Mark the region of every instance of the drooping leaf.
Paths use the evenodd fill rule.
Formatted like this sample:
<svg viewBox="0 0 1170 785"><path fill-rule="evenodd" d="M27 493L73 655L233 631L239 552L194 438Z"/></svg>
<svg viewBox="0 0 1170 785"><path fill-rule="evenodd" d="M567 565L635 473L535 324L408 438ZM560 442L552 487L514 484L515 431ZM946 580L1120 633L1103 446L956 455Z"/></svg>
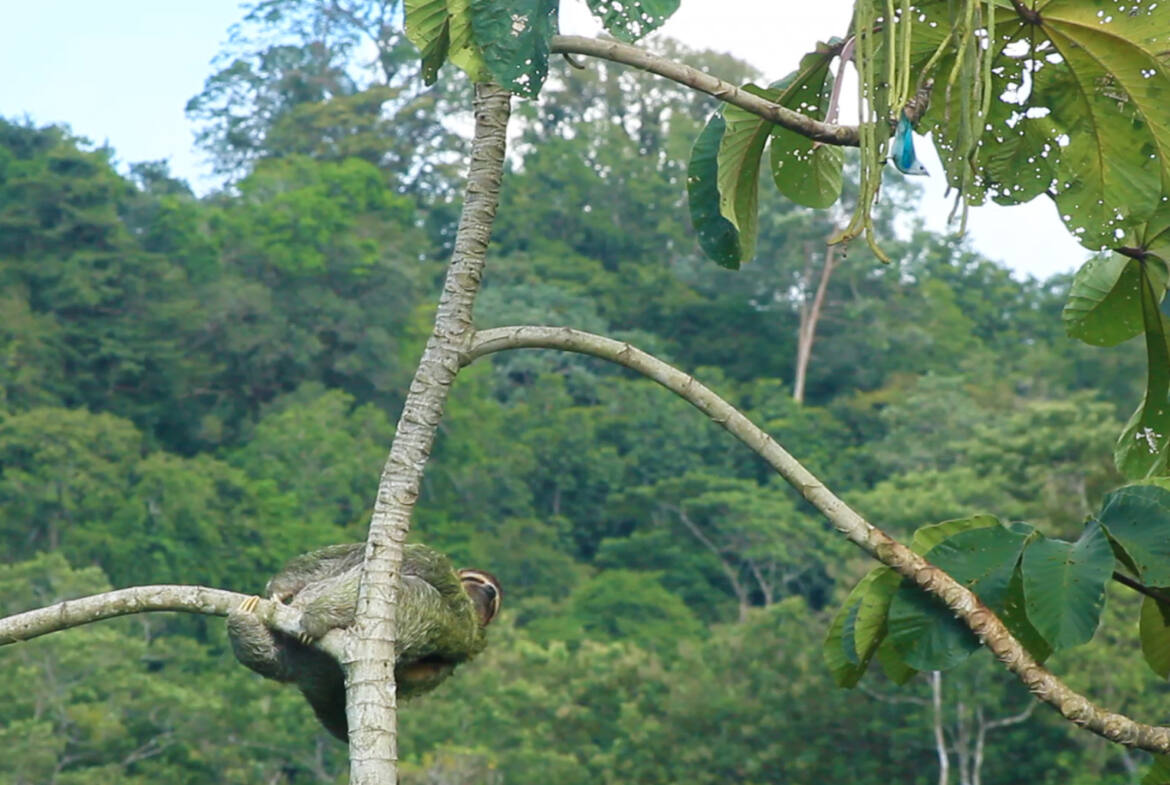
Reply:
<svg viewBox="0 0 1170 785"><path fill-rule="evenodd" d="M1131 568L1146 585L1170 586L1170 491L1156 485L1147 484L1124 487L1106 496L1098 519L1118 551L1117 556Z"/></svg>
<svg viewBox="0 0 1170 785"><path fill-rule="evenodd" d="M419 49L421 56L423 77L426 84L432 84L436 81L439 69L447 58L450 45L450 29L448 11L446 0L405 0L405 31L407 39Z"/></svg>
<svg viewBox="0 0 1170 785"><path fill-rule="evenodd" d="M885 638L887 630L887 618L889 606L893 596L901 582L901 576L888 567L883 566L876 569L870 573L870 582L862 596L853 633L855 648L859 661L868 661Z"/></svg>
<svg viewBox="0 0 1170 785"><path fill-rule="evenodd" d="M471 0L447 0L447 7L449 14L449 61L466 73L473 82L487 81L491 76L473 34L471 12Z"/></svg>
<svg viewBox="0 0 1170 785"><path fill-rule="evenodd" d="M841 194L844 153L842 148L832 145L817 145L805 136L778 126L772 126L770 148L770 163L773 179L778 190L794 202L812 208L826 208L835 203ZM828 70L834 55L830 43L818 45L817 50L804 56L798 69L771 87L780 90L779 102L788 108L819 120L825 117L833 82Z"/></svg>
<svg viewBox="0 0 1170 785"><path fill-rule="evenodd" d="M1164 678L1170 676L1170 603L1164 603L1146 595L1141 608L1139 629L1143 656L1150 667L1155 673Z"/></svg>
<svg viewBox="0 0 1170 785"><path fill-rule="evenodd" d="M824 660L837 685L841 687L853 687L864 673L868 662L862 664L857 656L854 638L852 631L861 602L861 591L867 578L863 578L847 597L835 614L822 648ZM845 633L848 625L850 634Z"/></svg>
<svg viewBox="0 0 1170 785"><path fill-rule="evenodd" d="M720 210L717 155L725 129L725 122L721 113L714 113L696 140L692 149L688 169L687 187L690 216L700 246L706 255L720 265L732 269L738 269L741 256L739 233L734 224L723 216Z"/></svg>
<svg viewBox="0 0 1170 785"><path fill-rule="evenodd" d="M888 637L906 663L919 670L943 670L958 664L979 646L977 639L940 600L927 594L917 587L905 581L891 601L888 619ZM1013 574L1028 537L998 525L962 530L932 548L926 555L927 559L975 592L983 603L993 610L1000 610L1006 601Z"/></svg>
<svg viewBox="0 0 1170 785"><path fill-rule="evenodd" d="M1165 267L1116 254L1106 257L1095 257L1086 262L1076 274L1062 316L1068 335L1091 345L1102 346L1114 346L1140 333L1143 327L1141 286L1144 266L1151 278L1156 292L1165 292Z"/></svg>
<svg viewBox="0 0 1170 785"><path fill-rule="evenodd" d="M558 0L470 0L472 31L488 71L504 86L518 95L535 98L542 87L548 71L549 41L557 31Z"/></svg>
<svg viewBox="0 0 1170 785"><path fill-rule="evenodd" d="M1040 537L1033 540L1024 551L1021 566L1027 616L1031 623L1055 650L1068 648L1088 641L1096 631L1105 599L1105 585L1112 575L1115 561L1108 539L1098 523L1092 521L1075 543Z"/></svg>
<svg viewBox="0 0 1170 785"><path fill-rule="evenodd" d="M620 40L630 42L638 40L662 25L679 8L679 0L587 0L591 12L600 19L607 32Z"/></svg>
<svg viewBox="0 0 1170 785"><path fill-rule="evenodd" d="M824 660L839 687L853 687L864 673L881 639L880 629L874 629L875 622L880 627L884 625L884 614L875 614L872 605L864 621L860 621L864 602L877 585L879 596L886 592L885 585L891 582L887 574L894 574L888 568L880 567L873 570L861 579L846 598L835 615L823 647Z"/></svg>
<svg viewBox="0 0 1170 785"><path fill-rule="evenodd" d="M1151 265L1143 265L1141 269L1140 298L1147 353L1147 384L1144 398L1120 436L1114 452L1115 462L1123 475L1130 479L1140 479L1165 474L1167 467L1167 448L1170 438L1170 343L1167 333L1167 324L1159 308L1158 295L1147 273Z"/></svg>
<svg viewBox="0 0 1170 785"><path fill-rule="evenodd" d="M758 116L735 106L729 105L724 108L726 128L721 141L717 158L720 211L739 231L740 263L753 258L758 224L758 200L760 167L764 147L773 126ZM743 90L775 101L779 99L779 92L749 84L744 86Z"/></svg>

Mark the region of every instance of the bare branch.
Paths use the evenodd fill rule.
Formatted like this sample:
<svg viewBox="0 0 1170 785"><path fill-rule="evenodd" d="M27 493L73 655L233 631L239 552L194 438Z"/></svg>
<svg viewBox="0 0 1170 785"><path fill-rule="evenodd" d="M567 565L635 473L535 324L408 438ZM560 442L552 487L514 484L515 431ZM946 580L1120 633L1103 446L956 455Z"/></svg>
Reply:
<svg viewBox="0 0 1170 785"><path fill-rule="evenodd" d="M47 634L110 618L146 612L169 611L225 616L249 595L196 585L147 585L120 589L70 600L0 619L0 646L29 640ZM263 598L254 611L271 628L296 637L301 631L299 610ZM340 653L343 633L333 632L315 643L322 649L336 655Z"/></svg>
<svg viewBox="0 0 1170 785"><path fill-rule="evenodd" d="M462 361L466 364L489 353L513 348L548 348L577 352L612 361L644 375L682 397L757 453L829 520L847 539L942 601L976 634L981 642L1040 699L1055 707L1065 718L1109 740L1163 754L1170 752L1170 728L1141 724L1127 717L1101 708L1069 687L1034 659L1011 634L999 618L967 588L852 510L781 446L728 402L687 374L629 344L578 330L543 326L513 326L478 332Z"/></svg>
<svg viewBox="0 0 1170 785"><path fill-rule="evenodd" d="M860 144L857 127L833 125L825 123L748 92L733 84L693 68L651 53L641 48L611 40L596 39L582 36L553 36L549 50L554 53L588 55L631 66L666 78L741 108L780 126L822 143L855 147Z"/></svg>

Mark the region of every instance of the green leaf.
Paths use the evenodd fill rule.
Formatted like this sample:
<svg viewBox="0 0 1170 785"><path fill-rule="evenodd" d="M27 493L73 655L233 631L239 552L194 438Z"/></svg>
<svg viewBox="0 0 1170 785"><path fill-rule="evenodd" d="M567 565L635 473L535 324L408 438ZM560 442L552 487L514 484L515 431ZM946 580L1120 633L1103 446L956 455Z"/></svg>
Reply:
<svg viewBox="0 0 1170 785"><path fill-rule="evenodd" d="M1147 271L1157 292L1164 292L1166 283L1164 266L1150 263L1144 265L1140 261L1117 254L1106 257L1094 257L1084 264L1075 276L1062 316L1068 335L1091 345L1102 346L1114 346L1140 333L1143 328L1142 304L1143 266Z"/></svg>
<svg viewBox="0 0 1170 785"><path fill-rule="evenodd" d="M620 40L631 42L639 39L661 26L679 8L679 0L587 0L591 12L600 19L607 32Z"/></svg>
<svg viewBox="0 0 1170 785"><path fill-rule="evenodd" d="M1152 597L1145 596L1141 607L1139 628L1143 656L1150 667L1155 673L1164 678L1170 675L1170 604L1160 602Z"/></svg>
<svg viewBox="0 0 1170 785"><path fill-rule="evenodd" d="M842 191L843 148L833 145L816 144L805 136L778 126L771 126L770 163L774 183L781 193L796 203L813 208L827 208L836 202ZM829 67L834 55L828 44L819 44L816 51L803 56L799 68L771 87L780 88L779 102L786 107L819 120L825 116L833 81L829 74Z"/></svg>
<svg viewBox="0 0 1170 785"><path fill-rule="evenodd" d="M1043 663L1052 653L1053 649L1028 618L1021 570L1017 569L1013 574L1002 609L997 613L1011 633L1038 662Z"/></svg>
<svg viewBox="0 0 1170 785"><path fill-rule="evenodd" d="M1099 524L1091 522L1075 543L1041 537L1032 541L1024 551L1021 567L1027 617L1036 629L1054 649L1070 648L1090 640L1098 627L1105 598L1105 585L1112 575L1115 561L1109 542Z"/></svg>
<svg viewBox="0 0 1170 785"><path fill-rule="evenodd" d="M966 518L950 520L921 527L915 531L910 546L911 550L920 555L924 555L941 542L960 532L1000 525L998 520L993 516L987 515L977 515Z"/></svg>
<svg viewBox="0 0 1170 785"><path fill-rule="evenodd" d="M445 0L405 0L405 31L407 39L420 50L424 82L429 85L436 81L439 69L447 57L450 44L450 31L447 5Z"/></svg>
<svg viewBox="0 0 1170 785"><path fill-rule="evenodd" d="M543 85L548 69L549 41L557 31L558 0L471 0L470 5L473 36L478 44L488 71L505 87L520 96L535 97Z"/></svg>
<svg viewBox="0 0 1170 785"><path fill-rule="evenodd" d="M694 143L688 167L687 191L691 221L700 246L706 255L718 264L731 269L738 269L741 256L739 233L734 224L723 216L720 210L717 155L725 129L725 122L722 114L714 113Z"/></svg>
<svg viewBox="0 0 1170 785"><path fill-rule="evenodd" d="M958 664L980 645L978 640L940 600L927 594L905 580L891 602L888 619L888 638L907 664L920 670L943 670ZM1027 537L998 525L964 529L935 546L925 555L928 560L977 593L981 601L993 610L1001 610L1007 598L1009 587Z"/></svg>
<svg viewBox="0 0 1170 785"><path fill-rule="evenodd" d="M864 673L867 662L863 665L858 658L852 630L861 602L861 596L858 591L866 579L852 590L834 616L822 648L824 660L838 686L843 687L853 687ZM846 635L846 626L850 627L850 635Z"/></svg>
<svg viewBox="0 0 1170 785"><path fill-rule="evenodd" d="M751 260L754 255L758 218L759 177L763 150L772 128L772 124L738 107L727 105L723 111L726 127L719 149L717 163L721 214L733 223L739 232L740 250L740 262ZM749 84L742 87L746 91L773 101L778 100L780 93Z"/></svg>
<svg viewBox="0 0 1170 785"><path fill-rule="evenodd" d="M1156 485L1134 485L1122 488L1107 496L1098 519L1111 539L1121 551L1118 555L1138 576L1147 585L1170 586L1170 492Z"/></svg>
<svg viewBox="0 0 1170 785"><path fill-rule="evenodd" d="M996 143L990 147L986 155L985 169L988 180L996 186L992 199L1003 206L1025 203L1049 190L1055 181L1061 148L1056 140L1061 135L1051 121L1043 117L1024 117L1011 126L1003 125L993 126Z"/></svg>
<svg viewBox="0 0 1170 785"><path fill-rule="evenodd" d="M1124 477L1131 479L1141 479L1167 473L1167 445L1170 438L1170 348L1167 338L1166 322L1159 309L1158 295L1146 272L1150 265L1142 266L1140 295L1147 353L1147 386L1144 399L1122 432L1114 451L1115 462Z"/></svg>
<svg viewBox="0 0 1170 785"><path fill-rule="evenodd" d="M886 677L896 685L902 685L908 682L918 671L903 661L895 648L888 638L877 649L876 656Z"/></svg>
<svg viewBox="0 0 1170 785"><path fill-rule="evenodd" d="M845 599L835 615L823 647L824 660L839 687L853 687L864 673L880 641L884 624L884 612L877 614L875 605L881 605L881 596L890 582L889 574L897 575L887 568L880 567L873 570L861 579ZM871 599L863 621L862 611L866 599L877 586L877 599Z"/></svg>
<svg viewBox="0 0 1170 785"><path fill-rule="evenodd" d="M1057 204L1067 226L1086 247L1100 248L1115 244L1120 227L1149 217L1158 205L1170 177L1170 113L1165 112L1170 98L1170 74L1162 54L1166 29L1170 29L1170 4L1138 0L1127 7L1074 0L1052 0L1040 9L1042 21L1038 28L1048 38L1062 62L1045 57L1034 77L1033 102L1051 109L1051 119L1069 139L1062 152L1058 169Z"/></svg>
<svg viewBox="0 0 1170 785"><path fill-rule="evenodd" d="M884 639L887 631L887 616L890 603L902 579L900 575L888 567L883 566L875 569L867 576L869 583L861 599L853 632L856 653L860 661L868 662Z"/></svg>
<svg viewBox="0 0 1170 785"><path fill-rule="evenodd" d="M446 0L449 13L449 61L466 73L473 82L489 81L491 76L473 36L471 12L471 0Z"/></svg>

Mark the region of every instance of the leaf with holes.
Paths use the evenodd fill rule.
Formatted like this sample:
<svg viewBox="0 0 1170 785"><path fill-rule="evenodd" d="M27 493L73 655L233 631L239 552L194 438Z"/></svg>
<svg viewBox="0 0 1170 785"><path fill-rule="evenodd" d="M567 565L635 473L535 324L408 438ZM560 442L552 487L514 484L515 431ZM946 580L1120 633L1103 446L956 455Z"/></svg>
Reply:
<svg viewBox="0 0 1170 785"><path fill-rule="evenodd" d="M836 202L842 191L843 149L833 145L817 144L802 135L779 126L771 126L770 165L775 186L784 196L801 205L813 208L827 208ZM788 108L819 120L824 119L833 83L829 70L835 51L831 42L818 44L816 51L802 57L799 68L771 87L781 90L777 101Z"/></svg>
<svg viewBox="0 0 1170 785"><path fill-rule="evenodd" d="M992 134L996 142L986 154L985 170L989 184L993 185L992 199L1003 206L1025 203L1049 190L1055 181L1061 149L1056 139L1061 135L1051 121L1043 117L1024 117L1011 126L1003 125L993 126Z"/></svg>
<svg viewBox="0 0 1170 785"><path fill-rule="evenodd" d="M518 95L535 98L542 87L548 71L549 41L557 31L558 0L470 0L472 32L488 70L501 84Z"/></svg>
<svg viewBox="0 0 1170 785"><path fill-rule="evenodd" d="M1075 646L1090 640L1098 626L1105 599L1105 585L1112 575L1115 561L1108 539L1098 523L1092 521L1075 543L1041 537L1034 539L1024 551L1021 566L1027 618L1055 651Z"/></svg>
<svg viewBox="0 0 1170 785"><path fill-rule="evenodd" d="M661 26L679 8L679 0L587 0L591 12L601 21L607 32L620 40L630 42L638 40Z"/></svg>
<svg viewBox="0 0 1170 785"><path fill-rule="evenodd" d="M1058 165L1056 200L1067 227L1087 247L1098 249L1115 245L1122 229L1148 218L1159 205L1170 181L1170 71L1163 53L1170 24L1170 4L1156 0L1135 0L1127 4L1087 3L1082 0L1053 0L1039 9L1041 21L1037 28L1054 50L1036 64L1032 104L1050 108L1052 122L1069 138Z"/></svg>

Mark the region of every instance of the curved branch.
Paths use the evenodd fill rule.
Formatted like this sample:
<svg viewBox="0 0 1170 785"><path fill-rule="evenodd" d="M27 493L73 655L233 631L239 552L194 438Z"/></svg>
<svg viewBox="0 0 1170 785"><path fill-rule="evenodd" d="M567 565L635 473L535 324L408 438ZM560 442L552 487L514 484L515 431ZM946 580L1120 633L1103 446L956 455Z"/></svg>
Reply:
<svg viewBox="0 0 1170 785"><path fill-rule="evenodd" d="M146 612L169 611L225 616L249 595L196 585L147 585L120 589L61 602L0 619L0 646L29 640L47 634L110 618ZM262 618L269 627L295 637L301 632L299 610L262 598L254 612ZM324 650L336 654L340 652L341 637L331 633L315 643Z"/></svg>
<svg viewBox="0 0 1170 785"><path fill-rule="evenodd" d="M744 90L735 85L686 65L681 64L634 46L614 41L578 36L558 36L551 38L550 51L554 53L588 55L627 65L661 76L709 95L759 116L780 126L822 143L855 147L860 144L857 127L833 125L819 121Z"/></svg>
<svg viewBox="0 0 1170 785"><path fill-rule="evenodd" d="M477 334L463 360L465 365L489 353L512 348L549 348L576 352L612 361L644 375L682 397L762 457L853 543L942 601L976 634L986 647L1040 699L1055 707L1065 718L1112 741L1158 753L1170 753L1170 728L1146 725L1101 708L1069 687L1035 660L1011 634L1000 619L969 590L944 572L870 523L838 498L778 443L725 400L687 374L626 343L569 328L518 326L484 330Z"/></svg>

